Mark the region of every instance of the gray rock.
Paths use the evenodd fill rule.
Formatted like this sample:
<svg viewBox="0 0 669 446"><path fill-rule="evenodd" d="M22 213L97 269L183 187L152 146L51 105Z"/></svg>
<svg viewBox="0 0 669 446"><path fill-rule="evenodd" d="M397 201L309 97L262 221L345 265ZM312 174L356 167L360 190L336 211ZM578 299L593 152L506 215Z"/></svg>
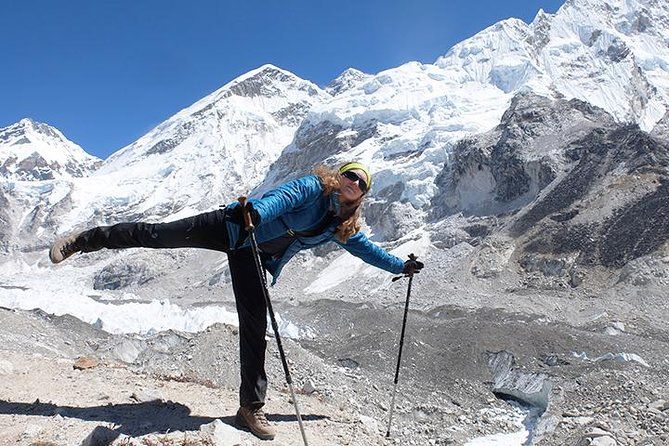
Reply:
<svg viewBox="0 0 669 446"><path fill-rule="evenodd" d="M616 321L611 324L612 327L617 330L621 332L623 332L625 331L625 327L624 323L620 322L621 321Z"/></svg>
<svg viewBox="0 0 669 446"><path fill-rule="evenodd" d="M103 426L97 426L82 442L80 446L105 446L109 445L115 441L119 437L119 433L113 430Z"/></svg>
<svg viewBox="0 0 669 446"><path fill-rule="evenodd" d="M6 360L0 360L0 375L8 375L14 373L14 367L12 363Z"/></svg>
<svg viewBox="0 0 669 446"><path fill-rule="evenodd" d="M379 428L378 422L374 418L367 416L363 415L359 415L359 420L363 427L365 431L369 434L373 435L378 434Z"/></svg>
<svg viewBox="0 0 669 446"><path fill-rule="evenodd" d="M305 383L302 388L303 393L307 394L311 394L315 392L316 388L313 382L314 381L310 379L305 382Z"/></svg>
<svg viewBox="0 0 669 446"><path fill-rule="evenodd" d="M222 421L218 419L210 423L200 426L200 431L202 438L208 440L215 446L236 446L242 444L242 433L237 429L222 422Z"/></svg>
<svg viewBox="0 0 669 446"><path fill-rule="evenodd" d="M148 262L137 260L130 260L126 258L108 265L95 275L93 288L96 290L113 290L125 288L134 285L141 285L148 282L158 275L151 267Z"/></svg>
<svg viewBox="0 0 669 446"><path fill-rule="evenodd" d="M374 234L374 240L385 241L395 240L409 232L420 224L420 220L415 218L416 211L409 203L392 202L388 202L384 200L375 200L366 204L364 210L364 217L367 224L375 229Z"/></svg>
<svg viewBox="0 0 669 446"><path fill-rule="evenodd" d="M663 411L668 409L669 407L669 402L663 399L659 399L655 401L649 404L648 403L648 408Z"/></svg>
<svg viewBox="0 0 669 446"><path fill-rule="evenodd" d="M656 123L655 127L651 130L651 135L659 139L662 139L669 142L669 111L667 111L661 119Z"/></svg>
<svg viewBox="0 0 669 446"><path fill-rule="evenodd" d="M432 205L436 216L448 215L459 212L476 215L492 215L516 210L530 203L556 176L556 172L565 162L556 149L565 142L576 140L593 127L593 121L612 124L612 118L602 111L577 100L567 101L553 101L531 94L519 94L514 97L510 106L503 116L500 125L490 132L459 142L454 149L451 162L446 164L434 182L440 189L440 193L435 195Z"/></svg>
<svg viewBox="0 0 669 446"><path fill-rule="evenodd" d="M617 446L618 444L614 438L609 436L603 436L595 438L594 438L590 441L589 446Z"/></svg>
<svg viewBox="0 0 669 446"><path fill-rule="evenodd" d="M646 256L631 261L624 265L620 272L618 279L618 283L629 284L639 286L645 286L655 284L662 284L662 281L669 278L669 265L661 259L654 256Z"/></svg>
<svg viewBox="0 0 669 446"><path fill-rule="evenodd" d="M140 403L150 402L157 401L163 401L163 395L158 391L154 389L142 389L137 391L133 392L130 398Z"/></svg>
<svg viewBox="0 0 669 446"><path fill-rule="evenodd" d="M506 395L540 408L545 409L548 405L549 397L553 384L545 374L531 373L525 373L513 368L514 362L514 358L512 354L506 351L489 354L488 364L493 376L492 390L496 393Z"/></svg>
<svg viewBox="0 0 669 446"><path fill-rule="evenodd" d="M606 327L604 331L606 335L614 336L619 335L621 332L613 327Z"/></svg>
<svg viewBox="0 0 669 446"><path fill-rule="evenodd" d="M112 352L113 356L117 359L124 362L129 363L133 363L139 356L145 348L145 343L141 341L137 340L127 339L123 339L121 342L113 347Z"/></svg>
<svg viewBox="0 0 669 446"><path fill-rule="evenodd" d="M511 241L501 238L492 238L485 241L481 248L472 262L471 272L475 277L488 279L497 277L503 271L507 268L511 254L513 253L514 247Z"/></svg>

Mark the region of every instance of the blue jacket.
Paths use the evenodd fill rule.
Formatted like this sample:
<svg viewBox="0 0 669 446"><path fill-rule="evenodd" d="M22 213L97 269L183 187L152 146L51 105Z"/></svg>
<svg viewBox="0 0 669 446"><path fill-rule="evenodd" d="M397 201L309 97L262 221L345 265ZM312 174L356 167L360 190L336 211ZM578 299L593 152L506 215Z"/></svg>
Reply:
<svg viewBox="0 0 669 446"><path fill-rule="evenodd" d="M305 232L318 227L324 220L329 210L339 209L338 194L323 195L324 190L319 178L313 174L286 183L264 194L262 198L249 200L261 218L254 232L259 245L287 234L289 230ZM279 258L263 258L263 264L276 281L286 263L301 250L311 248L332 241L338 244L352 254L370 264L395 274L402 273L404 261L390 254L369 240L363 233L359 232L350 237L345 244L341 242L334 236L338 221L333 221L321 234L313 236L296 236ZM237 244L240 236L241 226L228 220L227 225L230 246L234 248ZM248 247L251 240L245 240L239 247ZM239 206L237 202L227 207Z"/></svg>

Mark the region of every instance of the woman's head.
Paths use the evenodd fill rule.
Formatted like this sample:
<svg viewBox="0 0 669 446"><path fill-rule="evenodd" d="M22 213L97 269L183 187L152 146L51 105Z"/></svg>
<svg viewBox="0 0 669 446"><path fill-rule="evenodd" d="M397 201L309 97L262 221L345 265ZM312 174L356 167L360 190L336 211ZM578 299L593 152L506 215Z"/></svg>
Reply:
<svg viewBox="0 0 669 446"><path fill-rule="evenodd" d="M334 191L339 193L340 202L349 206L355 207L360 204L363 198L369 191L371 186L372 176L368 168L361 163L353 162L342 164L337 170L321 165L317 166L313 172L319 177L324 188L324 194L329 195Z"/></svg>
<svg viewBox="0 0 669 446"><path fill-rule="evenodd" d="M354 202L359 200L368 192L371 185L371 174L368 168L360 163L354 162L350 162L343 165L339 168L340 180L340 185L339 189L341 199L345 202Z"/></svg>
<svg viewBox="0 0 669 446"><path fill-rule="evenodd" d="M338 193L341 207L339 216L344 219L337 229L336 233L337 237L340 241L345 242L351 236L360 230L360 225L358 221L360 216L360 206L366 193L368 193L372 178L368 168L359 163L346 163L337 170L323 166L317 166L314 173L319 177L323 187L325 195L329 195L334 192Z"/></svg>

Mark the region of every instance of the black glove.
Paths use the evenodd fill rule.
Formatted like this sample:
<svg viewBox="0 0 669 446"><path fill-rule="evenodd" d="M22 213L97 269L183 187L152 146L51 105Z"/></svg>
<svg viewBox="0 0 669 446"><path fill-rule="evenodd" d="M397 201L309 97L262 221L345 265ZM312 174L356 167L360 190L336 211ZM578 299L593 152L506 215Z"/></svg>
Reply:
<svg viewBox="0 0 669 446"><path fill-rule="evenodd" d="M404 267L402 273L407 275L411 275L417 273L419 273L422 268L425 267L423 263L415 259L409 259L404 263Z"/></svg>
<svg viewBox="0 0 669 446"><path fill-rule="evenodd" d="M242 204L238 204L232 207L228 207L226 210L226 216L231 222L239 225L245 227ZM247 202L246 206L249 213L251 217L251 220L254 226L258 226L260 222L260 216L257 210L255 210L251 202Z"/></svg>

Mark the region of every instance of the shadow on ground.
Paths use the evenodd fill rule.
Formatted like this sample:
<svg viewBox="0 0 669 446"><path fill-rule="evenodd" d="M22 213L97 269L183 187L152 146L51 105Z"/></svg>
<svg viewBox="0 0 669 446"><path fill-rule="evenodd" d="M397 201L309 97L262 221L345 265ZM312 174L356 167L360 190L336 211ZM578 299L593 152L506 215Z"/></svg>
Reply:
<svg viewBox="0 0 669 446"><path fill-rule="evenodd" d="M102 406L81 407L63 406L50 403L43 403L38 400L32 403L18 402L11 402L0 400L0 414L5 414L43 416L53 416L58 414L63 417L76 418L87 421L100 421L114 424L113 432L116 436L123 434L133 437L177 431L197 431L202 425L210 423L217 419L236 428L234 415L215 418L211 417L193 416L189 407L182 404L169 401L157 401L138 403L111 404ZM294 414L266 414L269 421L276 422L290 422L297 421ZM322 415L302 415L303 421L313 421L328 418ZM106 429L106 436L110 436L111 430Z"/></svg>

